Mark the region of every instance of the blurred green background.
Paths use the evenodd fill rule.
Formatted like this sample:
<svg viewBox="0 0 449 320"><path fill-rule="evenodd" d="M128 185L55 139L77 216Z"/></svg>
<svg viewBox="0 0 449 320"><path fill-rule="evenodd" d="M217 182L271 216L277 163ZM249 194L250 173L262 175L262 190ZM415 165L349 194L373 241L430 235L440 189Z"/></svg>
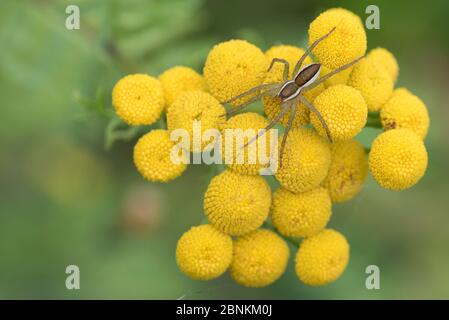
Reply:
<svg viewBox="0 0 449 320"><path fill-rule="evenodd" d="M139 298L143 299L260 298L318 299L337 298L373 299L390 298L449 298L449 194L447 165L449 153L448 63L449 44L448 1L440 0L427 5L414 1L326 1L264 0L251 1L229 0L96 0L38 0L30 1L0 0L0 298ZM429 153L429 165L426 176L412 189L401 192L383 191L370 177L362 193L350 202L334 206L334 214L330 225L346 235L351 245L351 261L340 281L322 288L309 288L297 281L291 264L283 277L272 286L261 289L247 289L234 284L228 275L207 283L190 280L178 271L174 257L176 241L190 226L203 222L202 197L211 176L211 167L192 165L182 177L166 185L146 183L137 173L132 163L132 148L139 134L149 128L129 129L111 118L110 93L113 85L122 75L137 71L157 75L173 65L187 65L200 71L208 51L215 43L232 38L245 38L265 50L275 44L306 45L308 24L321 12L329 7L342 6L366 18L365 9L368 4L378 4L381 14L381 30L367 30L369 48L383 46L395 53L401 68L398 85L407 87L427 102L431 118L431 127L426 142ZM65 28L65 7L75 3L81 8L81 29L70 31ZM67 290L65 286L65 267L70 264L79 265L81 272L81 290ZM371 264L379 265L381 272L381 290L365 289L365 267ZM369 130L359 137L367 146L377 132Z"/></svg>

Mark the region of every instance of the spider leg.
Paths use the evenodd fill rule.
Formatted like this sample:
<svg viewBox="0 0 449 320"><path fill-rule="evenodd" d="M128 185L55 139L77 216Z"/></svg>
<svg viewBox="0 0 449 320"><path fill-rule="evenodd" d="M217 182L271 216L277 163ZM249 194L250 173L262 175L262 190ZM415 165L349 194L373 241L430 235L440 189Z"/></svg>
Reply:
<svg viewBox="0 0 449 320"><path fill-rule="evenodd" d="M364 57L362 56L358 58L349 63L342 66L336 69L335 69L324 76L320 78L315 82L308 86L304 87L304 92L309 90L312 89L331 77L336 74L350 67L359 61Z"/></svg>
<svg viewBox="0 0 449 320"><path fill-rule="evenodd" d="M273 87L276 85L278 85L278 83L268 83L266 84L262 84L258 86L252 88L222 103L223 104L229 104L239 99L256 92L260 90L268 88Z"/></svg>
<svg viewBox="0 0 449 320"><path fill-rule="evenodd" d="M291 108L287 126L286 127L282 140L281 145L279 158L280 160L280 167L282 167L282 163L283 155L287 137L293 125L294 117L295 119L297 108L296 110L296 105L297 104L293 103Z"/></svg>
<svg viewBox="0 0 449 320"><path fill-rule="evenodd" d="M289 63L287 60L279 58L273 58L269 67L267 71L268 72L270 71L276 62L281 63L284 65L283 76L283 80L284 82L288 80L289 70Z"/></svg>
<svg viewBox="0 0 449 320"><path fill-rule="evenodd" d="M226 113L221 115L220 117L231 116L235 115L249 105L255 102L261 98L262 98L271 94L274 94L273 91L278 89L277 85L275 88L267 90L257 95L245 102L241 104L226 112Z"/></svg>
<svg viewBox="0 0 449 320"><path fill-rule="evenodd" d="M269 130L275 126L286 113L288 111L290 104L291 103L286 103L288 104L282 104L282 109L271 122L270 122L268 126L258 132L256 136L250 139L242 148L244 148L255 141Z"/></svg>
<svg viewBox="0 0 449 320"><path fill-rule="evenodd" d="M324 128L326 132L326 134L330 142L333 143L333 140L331 136L330 130L326 123L321 114L312 103L307 100L304 96L300 95L299 98L303 104L313 112L315 113L319 120L321 124Z"/></svg>
<svg viewBox="0 0 449 320"><path fill-rule="evenodd" d="M319 43L330 35L336 28L337 27L333 27L328 33L321 37L316 40L304 53L298 61L295 66L294 70L293 75L296 75L305 59Z"/></svg>

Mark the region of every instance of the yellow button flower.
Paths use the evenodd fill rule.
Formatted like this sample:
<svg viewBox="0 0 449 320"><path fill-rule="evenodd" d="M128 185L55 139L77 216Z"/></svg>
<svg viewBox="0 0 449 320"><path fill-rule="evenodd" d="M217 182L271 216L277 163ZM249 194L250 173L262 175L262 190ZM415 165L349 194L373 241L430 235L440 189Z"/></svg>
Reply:
<svg viewBox="0 0 449 320"><path fill-rule="evenodd" d="M206 60L203 72L208 87L211 94L221 102L227 101L241 93L261 84L264 78L268 64L266 57L261 50L249 42L242 40L230 40L217 45L210 51ZM237 99L236 103L241 102Z"/></svg>
<svg viewBox="0 0 449 320"><path fill-rule="evenodd" d="M358 134L366 124L368 111L367 106L360 92L351 87L344 85L336 85L328 88L317 97L314 102L315 106L321 114L329 129L331 136L334 141L349 140ZM326 132L315 113L311 113L311 122L321 136L326 137Z"/></svg>
<svg viewBox="0 0 449 320"><path fill-rule="evenodd" d="M331 155L328 141L316 134L312 129L304 128L293 128L288 135L283 156L283 161L282 165L277 171L275 175L280 184L287 189L295 193L308 191L318 186L326 177L330 163ZM280 147L281 142L277 143Z"/></svg>
<svg viewBox="0 0 449 320"><path fill-rule="evenodd" d="M361 189L366 179L368 171L368 162L365 150L362 144L355 140L349 140L347 141L335 143L331 145L332 159L329 169L328 175L323 184L329 191L333 203L334 202L342 202L352 199Z"/></svg>
<svg viewBox="0 0 449 320"><path fill-rule="evenodd" d="M174 143L170 139L168 131L164 130L153 130L140 138L134 148L134 162L139 172L142 176L150 181L157 182L167 182L174 179L182 174L185 170L187 166L186 164L188 159L181 163L177 163L173 162L170 155L173 148L176 148Z"/></svg>
<svg viewBox="0 0 449 320"><path fill-rule="evenodd" d="M231 237L218 231L209 225L200 225L202 226L193 227L182 235L177 244L176 251L176 261L180 270L188 276L197 280L211 280L223 274L231 264L233 252L233 245Z"/></svg>
<svg viewBox="0 0 449 320"><path fill-rule="evenodd" d="M401 190L409 188L416 184L423 176L427 167L428 157L426 149L422 140L415 133L408 129L396 129L389 130L379 135L372 144L369 156L369 169L375 180L383 187L387 189L397 190Z"/></svg>
<svg viewBox="0 0 449 320"><path fill-rule="evenodd" d="M112 91L112 103L118 116L125 122L131 125L150 125L158 120L164 108L165 102L163 89L159 80L150 76L143 74L133 74L124 77L117 82Z"/></svg>
<svg viewBox="0 0 449 320"><path fill-rule="evenodd" d="M360 91L368 106L369 111L374 112L379 110L385 103L391 95L393 91L393 86L394 86L392 78L386 69L372 59L364 58L354 66L347 84Z"/></svg>
<svg viewBox="0 0 449 320"><path fill-rule="evenodd" d="M189 133L190 141L190 150L194 152L200 152L212 141L208 140L203 141L202 136L205 131L212 129L218 130L225 122L223 115L225 112L225 108L213 96L208 93L200 91L188 91L178 97L168 109L167 114L167 126L169 131L172 131L176 129L184 129ZM194 134L195 124L199 130Z"/></svg>
<svg viewBox="0 0 449 320"><path fill-rule="evenodd" d="M187 91L195 91L197 90L202 91L206 91L206 84L203 77L193 69L183 66L175 66L165 71L159 76L159 80L161 81L164 91L166 103L168 108L181 94Z"/></svg>
<svg viewBox="0 0 449 320"><path fill-rule="evenodd" d="M294 68L297 62L304 53L304 49L293 46L285 45L279 45L271 48L265 53L267 60L271 62L275 58L279 58L284 59L289 62L289 79L293 78L293 74ZM270 119L274 119L281 110L281 102L279 98L275 97L263 97L262 99L265 113ZM268 72L263 83L279 83L283 82L283 76L284 64L276 62L270 72ZM293 123L293 127L307 124L309 121L309 109L301 103L298 103L297 108L297 112ZM324 85L320 83L320 85L304 94L304 95L309 101L313 101L317 95L324 90ZM285 126L288 124L289 112L281 118L280 123ZM311 58L307 57L302 66L303 67L313 62Z"/></svg>
<svg viewBox="0 0 449 320"><path fill-rule="evenodd" d="M332 8L322 13L310 24L308 32L309 36L309 45L329 32L332 28L336 27L333 33L327 38L317 45L313 52L320 63L331 69L335 69L356 59L364 55L367 47L367 42L365 30L361 19L353 13L347 10L340 8Z"/></svg>
<svg viewBox="0 0 449 320"><path fill-rule="evenodd" d="M232 235L241 235L254 230L261 226L267 217L271 203L271 191L269 186L265 180L260 176L253 176L243 175L227 170L212 179L205 194L204 201L204 211L209 221L214 227L223 232Z"/></svg>
<svg viewBox="0 0 449 320"><path fill-rule="evenodd" d="M270 133L268 132L250 144L243 148L242 147L258 134L258 132L270 124L266 118L256 113L249 112L236 115L229 119L222 127L222 155L223 161L227 164L229 168L238 173L250 175L258 175L261 169L269 167L270 145ZM259 158L259 148L265 149L265 159ZM263 150L261 149L261 155L263 155Z"/></svg>
<svg viewBox="0 0 449 320"><path fill-rule="evenodd" d="M399 66L394 56L391 52L384 48L379 47L370 51L368 55L367 54L367 58L373 60L377 64L383 66L387 71L391 77L393 81L393 83L396 83L399 72Z"/></svg>
<svg viewBox="0 0 449 320"><path fill-rule="evenodd" d="M324 81L324 84L326 88L334 85L340 84L345 85L349 79L349 77L353 68L354 67L350 67L334 75L328 79ZM324 76L332 71L333 70L328 68L322 64L321 68L320 77Z"/></svg>
<svg viewBox="0 0 449 320"><path fill-rule="evenodd" d="M345 237L337 231L330 229L324 229L324 230L310 237L303 240L296 255L296 273L300 280L304 283L311 286L320 286L328 284L338 279L344 271L348 263L350 250L349 245Z"/></svg>
<svg viewBox="0 0 449 320"><path fill-rule="evenodd" d="M231 277L239 284L249 287L262 287L270 285L278 279L285 271L289 256L289 250L287 245L284 240L275 233L269 230L264 229L260 229L238 238L234 242L234 252L230 270Z"/></svg>
<svg viewBox="0 0 449 320"><path fill-rule="evenodd" d="M403 89L398 93L397 91L402 89L397 89L392 96L382 108L380 112L380 116L383 127L386 130L398 128L405 128L413 131L423 139L426 137L428 130L430 121L426 105L418 97L407 90Z"/></svg>
<svg viewBox="0 0 449 320"><path fill-rule="evenodd" d="M274 226L278 229L280 233L286 236L297 237L304 237L313 235L323 229L327 224L331 215L331 200L328 192L325 188L320 187L301 193L295 194L281 187L273 195L271 218Z"/></svg>

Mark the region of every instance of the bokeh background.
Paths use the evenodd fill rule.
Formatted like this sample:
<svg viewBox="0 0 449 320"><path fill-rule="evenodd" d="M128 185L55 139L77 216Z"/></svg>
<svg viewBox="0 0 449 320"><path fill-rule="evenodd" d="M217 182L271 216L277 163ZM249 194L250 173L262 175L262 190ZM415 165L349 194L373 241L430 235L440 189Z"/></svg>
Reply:
<svg viewBox="0 0 449 320"><path fill-rule="evenodd" d="M449 189L448 185L449 127L449 70L448 1L438 0L427 6L415 1L379 1L217 0L213 1L199 0L38 0L28 1L0 0L0 298L53 298L74 299L89 298L187 299L219 298L358 299L449 298ZM340 5L366 18L365 7L370 4L378 5L381 12L381 30L367 30L369 48L383 46L395 53L401 68L398 85L407 87L427 102L431 118L431 127L426 142L430 159L427 174L418 185L406 192L383 191L370 177L362 193L350 202L334 206L334 214L330 225L346 235L351 245L352 253L348 269L336 283L320 288L309 288L297 281L291 262L285 275L272 286L261 289L247 289L234 284L228 275L207 283L190 280L178 271L174 256L176 240L189 227L203 222L202 197L213 172L209 166L192 165L183 176L169 184L152 184L144 181L135 170L132 160L132 149L136 139L149 128L128 128L112 116L110 93L113 85L122 75L137 71L157 75L173 65L186 65L201 71L208 50L218 42L232 38L247 39L265 50L275 44L306 45L308 25L322 10ZM70 31L65 28L65 7L75 3L81 8L81 30ZM70 264L79 265L81 272L81 290L67 290L65 286L65 267ZM381 290L365 289L365 267L371 264L379 265L381 272ZM378 131L368 130L359 137L366 146Z"/></svg>

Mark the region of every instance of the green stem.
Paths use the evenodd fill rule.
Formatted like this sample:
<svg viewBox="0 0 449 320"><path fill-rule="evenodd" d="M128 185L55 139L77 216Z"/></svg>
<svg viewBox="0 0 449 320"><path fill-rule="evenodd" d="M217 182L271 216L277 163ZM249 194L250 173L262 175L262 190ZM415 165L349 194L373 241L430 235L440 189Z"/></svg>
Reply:
<svg viewBox="0 0 449 320"><path fill-rule="evenodd" d="M378 112L376 113L369 113L368 116L367 120L366 127L378 128L382 128L383 127L381 122L379 113Z"/></svg>

